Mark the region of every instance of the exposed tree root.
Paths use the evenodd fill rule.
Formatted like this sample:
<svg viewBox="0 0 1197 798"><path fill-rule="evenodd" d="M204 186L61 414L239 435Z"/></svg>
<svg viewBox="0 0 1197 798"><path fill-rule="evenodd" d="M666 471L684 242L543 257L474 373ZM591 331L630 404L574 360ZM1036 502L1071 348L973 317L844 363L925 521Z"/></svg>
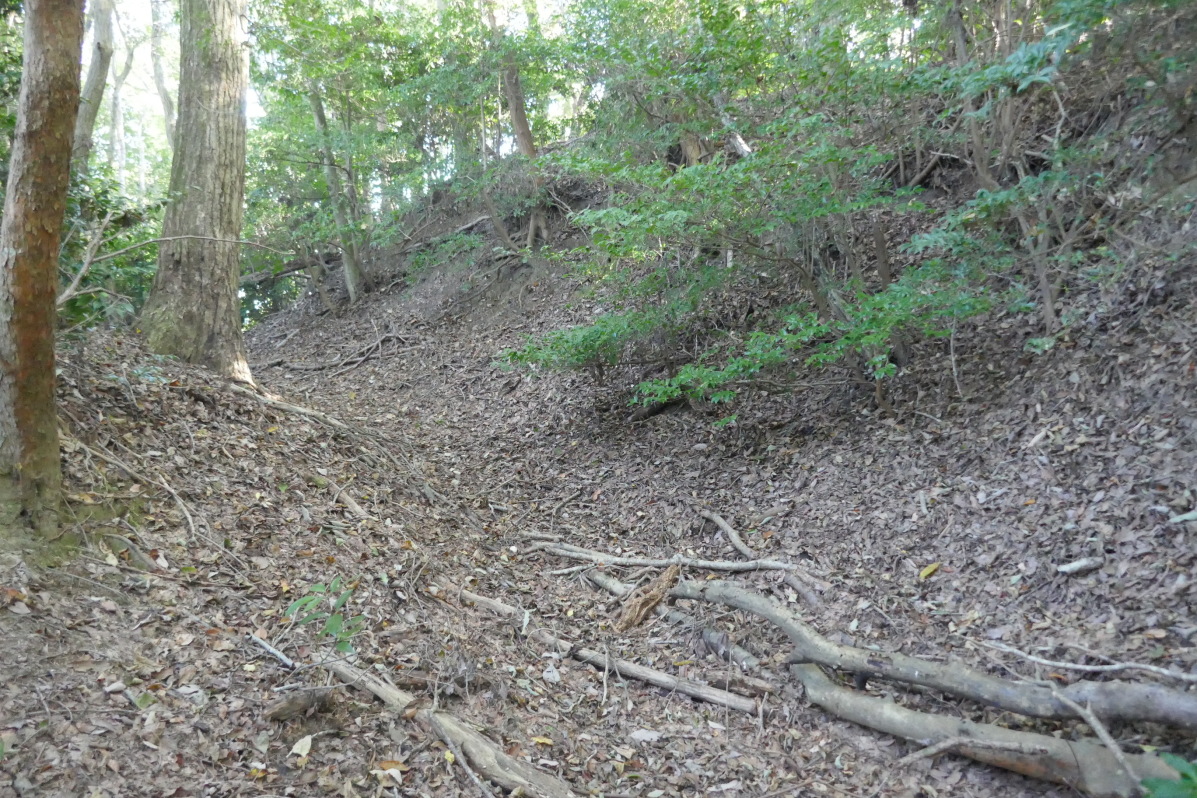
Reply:
<svg viewBox="0 0 1197 798"><path fill-rule="evenodd" d="M754 715L769 714L756 700L694 680L678 677L591 649L579 647L561 639L545 628L532 628L524 632L528 637L541 643L564 655L592 665L601 670L608 671L704 701ZM454 596L487 608L497 613L515 618L525 618L525 613L517 608L496 600L460 588L450 587L444 589L443 597Z"/></svg>
<svg viewBox="0 0 1197 798"><path fill-rule="evenodd" d="M561 542L540 542L532 546L529 551L543 550L560 557L590 562L602 566L653 567L663 568L675 565L715 571L734 572L746 572L764 570L777 570L790 572L817 585L823 585L822 581L812 577L798 566L784 561L765 559L756 559L744 562L716 560L707 560L678 556L665 559L628 557L615 556L582 548Z"/></svg>
<svg viewBox="0 0 1197 798"><path fill-rule="evenodd" d="M790 661L794 663L809 662L854 673L938 689L997 708L1039 718L1070 719L1078 717L1074 709L1056 696L1061 695L1078 704L1087 705L1096 716L1106 721L1149 721L1192 730L1197 729L1197 696L1157 685L1122 682L1079 682L1058 689L1027 683L1017 684L985 674L958 663L938 663L901 654L866 650L832 643L804 622L786 613L786 632L795 641L796 649ZM714 581L700 585L692 582L679 585L670 595L681 598L696 598L732 605L753 612L758 610L732 603L750 600L775 606L762 596L749 593L731 583Z"/></svg>
<svg viewBox="0 0 1197 798"><path fill-rule="evenodd" d="M544 798L576 798L566 783L539 770L527 763L509 756L495 743L453 715L427 707L415 709L413 719L431 732L455 746L475 772L506 789ZM405 692L372 673L354 667L344 662L330 661L321 665L335 674L348 684L366 690L381 699L388 707L397 712L405 712L416 700L416 696Z"/></svg>
<svg viewBox="0 0 1197 798"><path fill-rule="evenodd" d="M757 671L763 669L761 661L758 657L730 640L727 634L703 625L698 619L672 607L658 606L655 611L661 617L680 626L695 628L700 630L705 646L719 656L735 663L745 670ZM622 596L631 589L611 575L591 568L585 575L591 582L615 596ZM768 673L771 679L776 680L776 674ZM776 691L776 684L771 684L772 690Z"/></svg>
<svg viewBox="0 0 1197 798"><path fill-rule="evenodd" d="M1159 685L1119 681L1103 682L1081 681L1062 688L1012 683L955 663L937 663L897 653L883 653L834 644L797 618L790 618L799 644L793 662L810 662L850 672L934 688L997 708L1039 718L1068 719L1079 717L1072 707L1057 696L1087 707L1103 721L1149 721L1197 731L1197 694L1182 692ZM651 566L686 565L702 569L736 571L790 565L758 558L742 564L679 557L660 559L609 557L563 543L543 544L547 552L564 557L614 565ZM703 587L709 593L723 589L744 592L728 583L710 582ZM695 598L677 592L696 589L692 583L674 589L674 597ZM740 541L741 552L752 554ZM706 600L723 601L715 596Z"/></svg>
<svg viewBox="0 0 1197 798"><path fill-rule="evenodd" d="M865 650L833 643L774 601L726 581L682 582L668 592L671 597L721 604L757 615L780 628L796 647L788 662L812 702L846 720L929 746L927 756L952 749L972 759L1045 780L1065 784L1098 798L1123 798L1140 794L1139 778L1176 778L1176 772L1154 754L1124 754L1102 724L1102 720L1159 722L1186 729L1197 729L1197 695L1154 685L1120 682L1080 682L1064 687L1008 682L958 664L937 663L899 654ZM915 711L837 684L822 669L833 668L864 676L929 687L1004 710L1041 718L1084 720L1101 735L1102 742L1075 741ZM677 557L662 560L610 557L555 540L535 546L558 556L611 565L664 567L681 565L712 570L793 569L777 567L777 561L759 560L725 519L705 511L702 515L718 524L741 555L751 558L749 563L736 564ZM623 586L608 576L597 573L591 580L618 594ZM678 612L657 606L658 614Z"/></svg>
<svg viewBox="0 0 1197 798"><path fill-rule="evenodd" d="M811 701L838 716L862 725L927 745L957 737L980 741L977 746L958 746L959 752L970 758L1041 779L1066 784L1098 798L1119 798L1138 794L1138 783L1104 744L1083 741L1077 742L910 710L888 701L836 684L822 672L820 665L860 672L902 674L889 678L953 690L927 678L923 668L947 669L941 665L905 657L900 666L892 666L893 655L880 655L830 643L773 601L729 583L716 581L707 583L683 582L670 592L674 597L707 601L733 607L758 615L779 627L796 646L791 672L802 682ZM1177 774L1155 755L1125 755L1125 761L1139 777L1177 778ZM1023 685L1004 685L1003 695L1016 694Z"/></svg>
<svg viewBox="0 0 1197 798"><path fill-rule="evenodd" d="M979 741L977 746L960 745L955 750L969 758L1043 780L1065 784L1096 798L1128 798L1139 794L1138 786L1105 747L1097 743L1067 740L909 710L891 702L835 684L815 664L795 665L792 670L805 687L811 701L839 717L879 731L925 744L956 738L966 738ZM1159 758L1151 755L1126 755L1139 776L1175 779L1178 775Z"/></svg>

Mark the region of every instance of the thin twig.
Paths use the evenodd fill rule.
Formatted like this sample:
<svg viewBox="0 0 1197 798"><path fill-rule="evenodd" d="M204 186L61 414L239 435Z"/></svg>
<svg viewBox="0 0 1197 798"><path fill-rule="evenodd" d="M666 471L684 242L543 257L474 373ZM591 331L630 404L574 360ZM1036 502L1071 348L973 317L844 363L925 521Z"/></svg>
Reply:
<svg viewBox="0 0 1197 798"><path fill-rule="evenodd" d="M956 736L947 738L904 757L895 762L895 766L900 767L905 766L922 759L936 756L942 753L964 747L975 749L982 749L1008 751L1029 755L1042 755L1048 752L1045 747L997 740L989 741L973 738Z"/></svg>
<svg viewBox="0 0 1197 798"><path fill-rule="evenodd" d="M582 560L606 566L646 567L661 568L676 564L688 567L715 571L744 572L763 570L780 570L807 576L799 567L791 563L775 560L761 559L739 562L697 559L678 555L668 558L649 558L621 557L588 550L567 544L561 543L535 546L531 550L542 549L550 554L569 559Z"/></svg>
<svg viewBox="0 0 1197 798"><path fill-rule="evenodd" d="M149 245L178 240L201 240L219 243L226 243L251 246L267 250L288 258L292 253L284 252L265 245L250 241L233 239L226 239L192 235L182 235L149 239L107 254L94 258L92 264L116 258L126 253Z"/></svg>
<svg viewBox="0 0 1197 798"><path fill-rule="evenodd" d="M716 523L729 539L734 547L747 559L752 560L757 559L757 555L743 540L737 531L724 519L720 515L703 509L698 515ZM810 587L802 583L802 578L810 579L813 583L815 580L808 575L795 572L785 575L783 581L796 591L811 607L818 607L821 603L819 598ZM824 584L821 589L827 589Z"/></svg>
<svg viewBox="0 0 1197 798"><path fill-rule="evenodd" d="M109 211L99 225L85 250L83 262L69 285L60 293L56 300L56 306L60 307L73 298L80 295L79 286L84 278L89 272L91 267L96 260L96 254L103 240L103 233L115 215L115 211ZM90 288L88 292L96 290Z"/></svg>
<svg viewBox="0 0 1197 798"><path fill-rule="evenodd" d="M1065 696L1057 689L1053 687L1052 692L1056 699L1077 713L1093 730L1096 735L1109 750L1115 759L1128 775L1134 784L1138 784L1141 780L1130 764L1120 746L1101 722L1088 706L1082 706L1078 703Z"/></svg>
<svg viewBox="0 0 1197 798"><path fill-rule="evenodd" d="M1053 668L1090 672L1114 672L1132 670L1139 670L1167 678L1192 683L1197 683L1197 674L1191 674L1146 664L1136 663L1123 663L1119 662L1103 665L1088 665L1048 660L1038 657L1001 643L985 641L978 641L982 645L1016 655L1031 662Z"/></svg>
<svg viewBox="0 0 1197 798"><path fill-rule="evenodd" d="M255 635L246 633L245 637L248 641L258 646L274 657L288 670L294 670L296 666L295 662L283 653L261 638Z"/></svg>

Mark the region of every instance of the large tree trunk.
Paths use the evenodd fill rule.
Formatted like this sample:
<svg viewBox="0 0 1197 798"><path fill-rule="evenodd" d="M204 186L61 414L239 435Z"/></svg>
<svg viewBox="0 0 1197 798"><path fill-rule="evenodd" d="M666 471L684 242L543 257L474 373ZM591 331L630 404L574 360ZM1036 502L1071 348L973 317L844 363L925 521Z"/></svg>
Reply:
<svg viewBox="0 0 1197 798"><path fill-rule="evenodd" d="M61 481L55 401L55 365L54 334L58 252L70 172L72 134L79 105L79 68L83 31L83 0L26 0L23 67L18 111L0 231L0 403L0 546L32 534L50 538L56 529Z"/></svg>
<svg viewBox="0 0 1197 798"><path fill-rule="evenodd" d="M175 118L174 103L167 84L163 62L165 58L163 50L164 24L163 20L165 0L151 0L151 57L155 84L163 109L168 143L173 150L175 133Z"/></svg>
<svg viewBox="0 0 1197 798"><path fill-rule="evenodd" d="M332 149L329 128L321 94L314 85L308 93L317 132L320 138L323 164L329 196L342 245L344 279L350 303L355 303L362 290L364 278L360 263L356 236L351 198L345 191Z"/></svg>
<svg viewBox="0 0 1197 798"><path fill-rule="evenodd" d="M80 106L75 124L72 167L81 174L86 174L89 167L89 160L93 145L94 128L106 85L114 50L113 18L114 14L113 0L94 0L92 11L94 44L87 76L80 100Z"/></svg>
<svg viewBox="0 0 1197 798"><path fill-rule="evenodd" d="M248 80L248 63L240 32L246 0L181 0L181 69L178 120L170 184L171 201L163 223L163 237L192 236L196 237L160 243L158 270L141 318L149 347L157 353L173 355L208 367L234 379L251 382L242 336L238 289L240 236L243 216L246 134L245 103Z"/></svg>

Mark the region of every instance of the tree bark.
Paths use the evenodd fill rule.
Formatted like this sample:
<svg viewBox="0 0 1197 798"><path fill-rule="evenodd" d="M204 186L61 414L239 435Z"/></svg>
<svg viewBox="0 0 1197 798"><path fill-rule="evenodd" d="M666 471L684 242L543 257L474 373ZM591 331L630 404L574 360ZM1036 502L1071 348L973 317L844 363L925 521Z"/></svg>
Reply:
<svg viewBox="0 0 1197 798"><path fill-rule="evenodd" d="M72 167L82 175L86 175L89 168L89 160L93 145L94 128L106 85L114 50L113 18L114 14L113 0L96 0L92 13L94 22L93 29L94 43L86 80L80 100L80 106L75 123L72 159Z"/></svg>
<svg viewBox="0 0 1197 798"><path fill-rule="evenodd" d="M123 110L121 91L132 69L136 47L129 43L125 64L122 69L114 74L111 101L111 115L108 148L108 163L114 174L123 191L125 183L126 148L125 144Z"/></svg>
<svg viewBox="0 0 1197 798"><path fill-rule="evenodd" d="M234 379L252 383L243 343L238 290L239 240L242 230L246 140L245 104L248 81L248 63L240 32L246 0L181 0L181 65L178 118L170 184L171 201L165 213L162 237L201 236L161 243L159 251L158 271L142 314L142 325L150 350L206 366Z"/></svg>
<svg viewBox="0 0 1197 798"><path fill-rule="evenodd" d="M175 134L175 116L174 103L166 79L163 63L165 59L163 47L164 28L163 9L166 0L151 0L151 57L155 84L163 109L168 143L173 150Z"/></svg>
<svg viewBox="0 0 1197 798"><path fill-rule="evenodd" d="M536 170L535 160L538 155L535 139L528 119L526 98L522 87L518 64L509 50L503 56L502 83L507 102L512 129L520 153L529 160L532 170ZM530 249L535 243L538 231L543 239L547 239L548 232L544 209L538 205L532 210L527 237L527 244ZM488 2L486 8L488 22L491 28L495 48L502 49L504 35L495 18L493 2ZM537 172L534 176L534 185L539 192L544 180Z"/></svg>
<svg viewBox="0 0 1197 798"><path fill-rule="evenodd" d="M57 526L61 482L55 401L55 365L54 334L58 252L70 173L73 130L79 106L79 70L83 33L83 0L26 0L23 66L18 113L0 231L0 433L0 545L30 536L51 538Z"/></svg>
<svg viewBox="0 0 1197 798"><path fill-rule="evenodd" d="M345 192L335 159L330 140L329 128L321 94L314 85L308 93L317 132L320 138L323 164L329 196L342 245L344 277L350 303L355 303L362 290L364 280L360 262L354 227L351 223L352 206Z"/></svg>

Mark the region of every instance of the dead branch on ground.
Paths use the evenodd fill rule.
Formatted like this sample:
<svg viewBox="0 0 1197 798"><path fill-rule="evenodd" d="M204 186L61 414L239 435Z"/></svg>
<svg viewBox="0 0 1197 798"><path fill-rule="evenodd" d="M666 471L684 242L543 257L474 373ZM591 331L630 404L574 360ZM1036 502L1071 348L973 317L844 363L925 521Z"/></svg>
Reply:
<svg viewBox="0 0 1197 798"><path fill-rule="evenodd" d="M710 703L756 716L769 713L757 701L698 681L675 676L608 655L593 649L582 648L563 640L544 627L530 627L530 614L494 599L476 594L462 588L442 587L442 598L454 596L484 607L504 616L522 619L523 629L521 633L561 654L592 665L601 670L605 670Z"/></svg>
<svg viewBox="0 0 1197 798"><path fill-rule="evenodd" d="M705 570L732 572L738 573L762 570L780 570L797 574L821 584L821 581L811 577L796 565L782 561L767 559L756 559L744 562L705 560L677 555L670 558L644 558L615 556L586 549L562 542L537 542L528 549L529 554L540 549L563 558L586 561L601 566L616 566L665 568L675 565Z"/></svg>
<svg viewBox="0 0 1197 798"><path fill-rule="evenodd" d="M1041 779L1066 784L1099 798L1126 798L1138 794L1138 783L1102 743L1073 741L906 709L895 703L835 684L819 666L834 667L873 674L893 656L831 644L783 607L765 597L726 582L713 581L704 583L685 582L670 592L675 597L717 603L752 613L778 626L796 646L791 671L804 686L810 700L837 716L870 728L927 745L957 737L981 741L979 746L961 746L957 749L967 757ZM1132 770L1141 777L1176 778L1176 773L1155 755L1125 755ZM905 658L908 669L916 661L923 667L944 669L936 663ZM899 681L927 684L918 671ZM1006 684L1009 693L1018 692L1024 685ZM1029 754L1024 751L1040 749L1047 753ZM1074 709L1066 707L1069 717L1077 715Z"/></svg>
<svg viewBox="0 0 1197 798"><path fill-rule="evenodd" d="M456 745L474 771L505 789L545 798L576 798L566 783L506 754L498 745L461 720L446 712L433 709L430 704L422 706L414 703L417 697L399 689L379 676L340 661L330 661L321 665L350 685L366 690L380 699L394 712L401 713L414 705L413 719L431 733Z"/></svg>
<svg viewBox="0 0 1197 798"><path fill-rule="evenodd" d="M718 656L739 666L742 671L753 671L762 673L767 679L750 678L746 683L754 695L779 692L778 684L780 680L776 674L766 669L759 658L730 639L726 633L702 624L697 618L672 607L658 606L654 610L657 615L678 626L698 630L706 647ZM609 574L591 568L585 575L593 584L616 596L622 596L634 588L624 584ZM726 686L729 690L737 691L731 686Z"/></svg>
<svg viewBox="0 0 1197 798"><path fill-rule="evenodd" d="M1000 709L1034 717L1062 720L1077 718L1077 713L1054 695L1053 688L1030 683L1012 683L969 668L957 662L940 663L901 654L867 650L833 643L808 624L786 612L787 626L784 630L796 643L790 663L811 663L857 674L936 689ZM1117 681L1105 682L1082 681L1058 689L1058 693L1078 704L1090 706L1095 715L1107 721L1149 721L1191 730L1197 729L1197 696L1156 685ZM712 581L700 585L693 582L682 583L671 592L671 596L723 603L752 612L774 604L764 597L750 593L730 582ZM737 604L750 599L755 609Z"/></svg>
<svg viewBox="0 0 1197 798"><path fill-rule="evenodd" d="M737 531L724 519L718 514L706 510L698 512L700 516L714 522L727 536L734 547L748 560L756 560L758 555L745 543ZM794 573L787 573L783 578L784 582L792 588L813 608L820 606L821 602L817 594ZM830 586L805 573L804 578L814 585L816 590L825 591Z"/></svg>
<svg viewBox="0 0 1197 798"><path fill-rule="evenodd" d="M988 641L980 641L981 645L1016 655L1030 662L1052 668L1058 669L1104 673L1132 670L1138 670L1166 678L1197 684L1197 674L1183 672L1142 663L1127 663L1113 662L1101 665L1088 665L1049 660L1038 657L1001 643Z"/></svg>

